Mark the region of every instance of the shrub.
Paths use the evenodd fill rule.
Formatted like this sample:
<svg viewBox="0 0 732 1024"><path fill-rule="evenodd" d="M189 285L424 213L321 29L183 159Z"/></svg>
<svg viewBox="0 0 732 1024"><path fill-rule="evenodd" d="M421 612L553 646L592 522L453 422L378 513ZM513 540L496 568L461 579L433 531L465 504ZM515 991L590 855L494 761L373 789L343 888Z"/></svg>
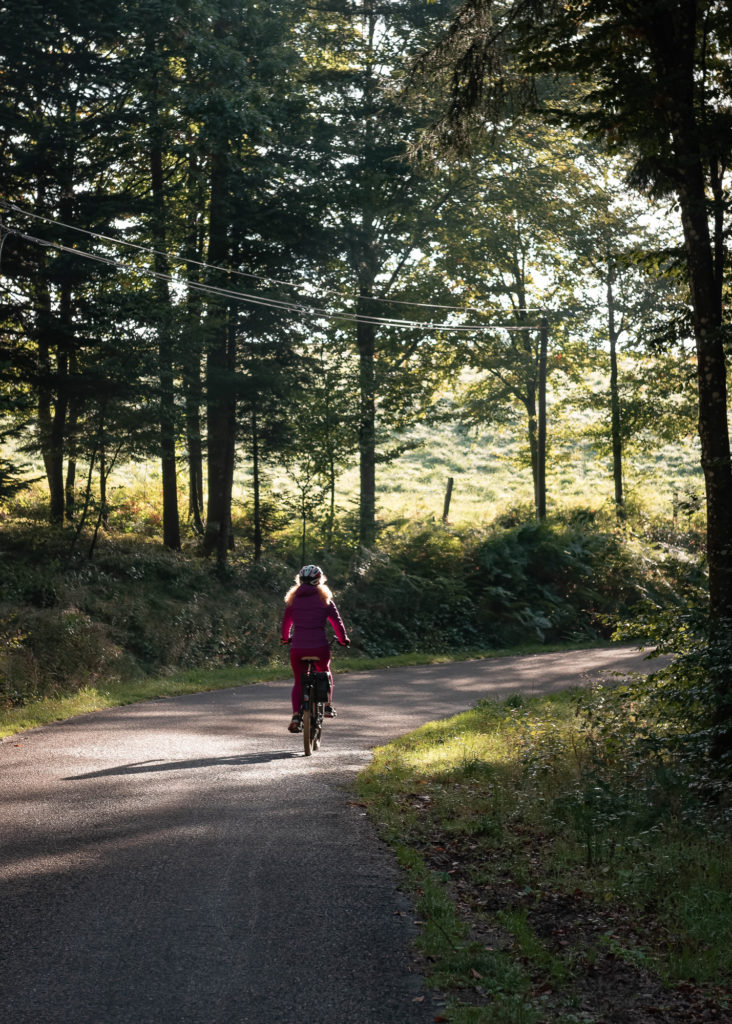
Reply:
<svg viewBox="0 0 732 1024"><path fill-rule="evenodd" d="M0 659L0 693L7 704L22 704L33 698L72 692L95 682L102 676L116 675L120 663L125 660L121 648L111 641L107 628L76 608L28 611L23 618L23 627L10 636L6 634Z"/></svg>
<svg viewBox="0 0 732 1024"><path fill-rule="evenodd" d="M591 640L608 635L619 616L628 616L641 601L656 607L676 602L689 588L688 578L701 575L692 559L664 551L652 552L621 532L600 529L574 517L571 522L457 529L438 523L396 523L383 531L380 551L354 553L347 531L335 530L335 551L310 550L308 557L323 564L336 590L339 605L356 644L367 653L393 654L419 649L434 651L472 647L504 647L521 643ZM279 651L278 630L283 598L300 563L300 552L285 545L285 557L253 564L234 552L224 576L194 551L174 553L137 535L100 535L94 560L69 552L70 532L25 525L4 536L4 590L0 621L10 622L0 646L3 699L17 702L34 695L75 688L110 672L122 678L169 668L268 663Z"/></svg>
<svg viewBox="0 0 732 1024"><path fill-rule="evenodd" d="M715 774L732 778L732 623L728 620L710 620L707 610L707 595L702 589L688 588L682 608L672 611L654 608L634 621L620 623L615 635L619 639L637 638L641 634L660 651L674 654L673 662L653 675L653 687L644 689L643 694L652 722L677 723L671 731L667 725L660 737L657 728L648 738L653 742L662 742L675 757L699 770L699 765L711 756ZM708 779L706 785L714 787Z"/></svg>
<svg viewBox="0 0 732 1024"><path fill-rule="evenodd" d="M422 564L419 549L415 549L416 558L403 555L392 557L385 553L366 552L359 560L352 577L343 592L342 612L356 627L354 637L368 654L392 654L415 649L436 650L470 645L479 638L473 619L473 607L460 573L456 570L449 575L434 570L435 560L428 556L427 564Z"/></svg>
<svg viewBox="0 0 732 1024"><path fill-rule="evenodd" d="M346 612L358 626L358 636L367 651L391 653L417 647L439 648L480 643L495 647L524 643L608 638L616 621L644 602L662 606L676 601L677 579L695 568L688 561L683 564L663 554L657 561L620 532L594 529L580 519L571 523L537 524L460 531L438 524L400 527L387 533L382 551L362 553L342 598Z"/></svg>

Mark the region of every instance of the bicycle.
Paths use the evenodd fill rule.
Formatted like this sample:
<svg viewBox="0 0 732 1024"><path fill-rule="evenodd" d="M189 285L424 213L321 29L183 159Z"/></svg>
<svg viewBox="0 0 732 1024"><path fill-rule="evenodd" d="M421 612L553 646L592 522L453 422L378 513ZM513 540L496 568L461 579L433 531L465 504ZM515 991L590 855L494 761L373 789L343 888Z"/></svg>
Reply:
<svg viewBox="0 0 732 1024"><path fill-rule="evenodd" d="M314 656L303 655L300 660L302 668L300 717L302 726L305 757L319 749L322 737L322 730L325 713L325 705L330 701L331 685L329 673L316 671L315 666L319 659Z"/></svg>

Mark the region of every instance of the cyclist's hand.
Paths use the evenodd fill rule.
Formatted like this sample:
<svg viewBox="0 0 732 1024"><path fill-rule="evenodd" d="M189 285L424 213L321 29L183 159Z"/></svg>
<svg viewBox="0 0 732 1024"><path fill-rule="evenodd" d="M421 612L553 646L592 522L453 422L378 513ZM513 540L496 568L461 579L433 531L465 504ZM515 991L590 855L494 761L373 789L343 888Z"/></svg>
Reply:
<svg viewBox="0 0 732 1024"><path fill-rule="evenodd" d="M344 641L338 640L339 645L347 648L350 647L350 639L346 638Z"/></svg>
<svg viewBox="0 0 732 1024"><path fill-rule="evenodd" d="M289 638L281 638L281 644L284 645L289 645L291 641L291 637L287 637Z"/></svg>

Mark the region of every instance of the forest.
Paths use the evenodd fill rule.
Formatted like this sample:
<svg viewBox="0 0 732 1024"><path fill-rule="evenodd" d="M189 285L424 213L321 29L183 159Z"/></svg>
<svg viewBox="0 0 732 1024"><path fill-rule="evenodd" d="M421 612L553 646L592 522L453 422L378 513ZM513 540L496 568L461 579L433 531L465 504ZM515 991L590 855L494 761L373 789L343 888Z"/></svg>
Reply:
<svg viewBox="0 0 732 1024"><path fill-rule="evenodd" d="M308 6L235 0L59 0L51 6L35 1L0 8L0 495L5 569L0 611L2 689L9 704L80 686L109 672L267 661L279 593L302 561L321 560L342 589L364 653L491 647L524 639L543 643L601 641L617 630L668 646L703 686L704 726L716 758L729 756L732 587L732 499L727 390L732 92L729 9L721 0L544 2L323 0ZM446 456L429 515L390 505L389 489L410 466L421 483L438 452ZM479 451L484 477L457 478L480 496L466 514L453 516L444 490ZM579 459L594 466L582 497L568 502L565 486ZM153 497L134 491L142 467L154 477ZM498 466L505 481L488 501L485 476ZM644 482L637 467L656 458L655 477Z"/></svg>
<svg viewBox="0 0 732 1024"><path fill-rule="evenodd" d="M279 633L284 595L303 563L324 567L353 644L333 659L336 672L558 651L554 665L581 649L631 645L662 657L641 675L540 695L521 691L433 722L372 752L347 794L392 849L417 917L416 966L452 1024L587 1024L610 1020L710 1024L730 1014L730 776L732 769L732 464L729 438L732 23L727 0L202 0L6 0L0 3L0 750L28 776L50 730L26 741L27 729L90 712L155 698L154 719L180 729L163 698L289 677ZM201 761L199 726L190 735L194 760L165 762L156 746L137 764L94 771L101 777L170 768L212 788L235 775L236 801L268 754L245 752L262 719L248 720L236 693L235 755ZM8 902L13 943L47 879ZM103 962L84 923L92 967ZM97 814L88 789L74 803Z"/></svg>

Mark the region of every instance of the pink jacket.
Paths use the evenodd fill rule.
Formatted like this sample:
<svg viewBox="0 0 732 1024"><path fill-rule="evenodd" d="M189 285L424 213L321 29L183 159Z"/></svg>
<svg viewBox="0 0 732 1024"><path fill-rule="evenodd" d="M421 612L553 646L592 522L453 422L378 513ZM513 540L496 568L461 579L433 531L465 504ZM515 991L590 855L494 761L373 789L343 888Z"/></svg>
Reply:
<svg viewBox="0 0 732 1024"><path fill-rule="evenodd" d="M332 600L326 605L316 587L306 584L301 584L289 606L286 606L282 623L282 638L284 642L289 638L292 627L292 650L314 650L327 646L328 642L325 629L326 621L330 623L340 643L346 643L348 639L343 622L336 606Z"/></svg>

